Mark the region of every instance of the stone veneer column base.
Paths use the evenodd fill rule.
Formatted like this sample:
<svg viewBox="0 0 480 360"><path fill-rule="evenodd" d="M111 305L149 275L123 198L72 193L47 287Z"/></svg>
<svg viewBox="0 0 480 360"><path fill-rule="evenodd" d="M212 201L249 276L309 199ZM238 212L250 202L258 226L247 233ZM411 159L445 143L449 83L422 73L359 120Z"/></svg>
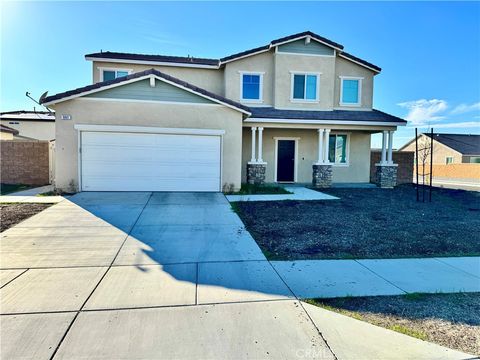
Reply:
<svg viewBox="0 0 480 360"><path fill-rule="evenodd" d="M332 164L315 164L311 166L313 170L312 179L312 183L313 187L318 188L326 188L331 187L332 181Z"/></svg>
<svg viewBox="0 0 480 360"><path fill-rule="evenodd" d="M397 170L398 164L384 164L378 163L380 164L375 164L376 168L376 185L381 188L394 188L397 184Z"/></svg>
<svg viewBox="0 0 480 360"><path fill-rule="evenodd" d="M266 167L267 163L248 163L247 166L247 183L252 184L258 185L262 185L265 183L265 179Z"/></svg>

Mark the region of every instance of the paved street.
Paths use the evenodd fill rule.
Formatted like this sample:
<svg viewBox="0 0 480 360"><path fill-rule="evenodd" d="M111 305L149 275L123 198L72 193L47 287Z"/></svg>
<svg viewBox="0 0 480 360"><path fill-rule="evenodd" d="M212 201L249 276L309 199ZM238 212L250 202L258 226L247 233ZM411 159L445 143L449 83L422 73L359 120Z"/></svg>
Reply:
<svg viewBox="0 0 480 360"><path fill-rule="evenodd" d="M340 296L347 292L358 293L393 294L420 290L404 283L404 278L395 279L396 267L406 265L393 263L388 266L373 260L342 262L268 262L223 195L212 193L131 193L80 193L51 207L2 233L0 252L1 348L2 358L63 359L90 358L104 359L121 358L218 358L227 359L250 358L318 358L322 359L351 358L354 348L356 358L370 358L374 354L383 358L443 358L462 359L467 355L382 329L309 306L297 299L309 296ZM459 287L479 283L475 270L479 260L459 260L439 259L432 262L434 271L446 271L447 285L453 292ZM347 335L351 326L361 327L361 341L372 345L363 348ZM409 265L412 277L430 270ZM425 274L424 281L432 291L435 286ZM389 346L383 346L377 340L383 336Z"/></svg>

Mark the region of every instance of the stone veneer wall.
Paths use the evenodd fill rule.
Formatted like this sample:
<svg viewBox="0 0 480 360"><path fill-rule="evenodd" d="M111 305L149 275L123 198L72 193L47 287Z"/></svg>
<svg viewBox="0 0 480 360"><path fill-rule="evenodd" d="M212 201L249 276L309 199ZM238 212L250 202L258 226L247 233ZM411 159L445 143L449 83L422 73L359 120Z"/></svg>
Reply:
<svg viewBox="0 0 480 360"><path fill-rule="evenodd" d="M44 185L49 183L49 141L20 140L18 141L0 141L0 148L1 152L0 156L1 160L0 169L0 182L9 184Z"/></svg>
<svg viewBox="0 0 480 360"><path fill-rule="evenodd" d="M248 164L247 165L247 183L251 184L260 185L264 184L265 182L266 164L262 163L250 163Z"/></svg>
<svg viewBox="0 0 480 360"><path fill-rule="evenodd" d="M394 188L397 184L397 165L384 165L376 164L376 184L381 188Z"/></svg>
<svg viewBox="0 0 480 360"><path fill-rule="evenodd" d="M414 172L414 152L403 152L394 151L392 155L393 161L396 164L398 164L397 171L397 184L410 184L413 182ZM370 175L370 182L376 183L376 172L377 168L375 164L379 163L381 158L381 151L373 150L371 152Z"/></svg>
<svg viewBox="0 0 480 360"><path fill-rule="evenodd" d="M318 188L327 188L331 186L332 182L332 165L324 164L316 164L312 165L312 167L313 171L312 176L312 186Z"/></svg>

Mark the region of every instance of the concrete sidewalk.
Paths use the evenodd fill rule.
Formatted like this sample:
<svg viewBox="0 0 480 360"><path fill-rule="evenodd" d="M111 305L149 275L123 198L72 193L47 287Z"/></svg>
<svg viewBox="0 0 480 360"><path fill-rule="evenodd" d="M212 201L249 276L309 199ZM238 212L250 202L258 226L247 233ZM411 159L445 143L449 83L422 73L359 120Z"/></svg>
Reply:
<svg viewBox="0 0 480 360"><path fill-rule="evenodd" d="M47 186L38 187L26 190L16 192L5 195L0 195L0 203L50 203L54 204L62 201L66 198L62 196L37 196L37 195L51 191L53 191L53 185L45 185Z"/></svg>
<svg viewBox="0 0 480 360"><path fill-rule="evenodd" d="M244 201L271 201L294 200L299 200L303 201L312 200L335 200L339 198L301 186L284 186L285 189L293 194L286 194L270 195L266 194L250 195L225 195L229 202Z"/></svg>
<svg viewBox="0 0 480 360"><path fill-rule="evenodd" d="M445 293L460 292L480 292L480 257L460 257L456 258L385 259L375 260L314 260L292 261L271 261L275 269L298 298L321 298L351 296L366 296L395 295L418 292L432 293L441 292Z"/></svg>

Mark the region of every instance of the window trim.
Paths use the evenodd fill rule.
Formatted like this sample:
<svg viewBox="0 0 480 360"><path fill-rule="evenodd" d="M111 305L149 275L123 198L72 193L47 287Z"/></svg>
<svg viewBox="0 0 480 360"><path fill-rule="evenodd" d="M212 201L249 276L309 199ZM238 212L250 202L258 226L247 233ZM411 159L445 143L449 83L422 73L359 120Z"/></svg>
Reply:
<svg viewBox="0 0 480 360"><path fill-rule="evenodd" d="M239 96L240 102L247 103L262 103L264 102L263 97L263 79L265 72L253 71L239 71L240 77L240 92ZM243 96L243 75L257 75L260 77L259 84L259 99L244 99Z"/></svg>
<svg viewBox="0 0 480 360"><path fill-rule="evenodd" d="M320 78L322 73L320 72L314 72L294 71L290 71L291 77L290 101L290 102L295 103L319 103L320 101ZM295 99L294 96L294 76L297 75L305 75L304 90L304 99ZM317 80L316 85L316 98L314 99L306 99L306 87L307 75L311 75L316 76Z"/></svg>
<svg viewBox="0 0 480 360"><path fill-rule="evenodd" d="M340 93L339 104L340 106L355 107L361 107L362 105L362 97L361 99L362 93L363 77L347 76L339 76L340 80ZM346 80L358 80L358 102L356 103L344 103L343 100L343 81Z"/></svg>
<svg viewBox="0 0 480 360"><path fill-rule="evenodd" d="M350 149L350 141L351 133L347 132L330 132L329 137L331 136L344 135L346 136L346 151L345 149L346 155L346 162L344 163L329 162L332 166L337 167L346 167L350 166L350 161L349 163L350 157L350 153L349 155ZM338 140L335 140L335 146L337 141Z"/></svg>
<svg viewBox="0 0 480 360"><path fill-rule="evenodd" d="M99 82L103 82L104 80L104 74L103 76L104 71L115 71L115 78L117 78L117 72L120 71L128 72L128 74L130 74L134 71L131 69L122 68L104 67L97 67L97 68L99 71Z"/></svg>

